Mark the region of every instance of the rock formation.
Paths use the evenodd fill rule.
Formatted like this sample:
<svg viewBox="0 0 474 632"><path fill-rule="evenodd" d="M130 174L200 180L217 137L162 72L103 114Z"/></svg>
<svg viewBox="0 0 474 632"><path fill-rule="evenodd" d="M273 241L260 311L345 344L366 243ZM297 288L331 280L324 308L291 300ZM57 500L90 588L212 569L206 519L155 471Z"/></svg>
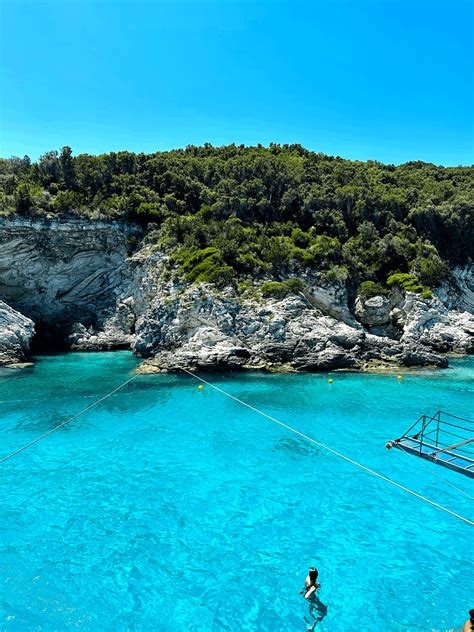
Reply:
<svg viewBox="0 0 474 632"><path fill-rule="evenodd" d="M134 351L144 357L152 359L146 363L158 370L171 370L181 366L210 370L225 368L255 368L315 371L338 369L363 369L377 364L400 366L447 366L447 358L439 352L451 351L468 352L472 350L474 318L468 314L449 313L436 299L422 300L416 294L405 297L397 325L391 325L398 335L392 337L373 334L360 324L349 325L315 308L303 294L279 300L268 300L259 303L254 300L242 300L231 287L220 293L206 287L190 287L170 300L167 296L157 297L136 323ZM430 313L430 321L410 319L410 310L413 314ZM431 343L442 335L445 343L442 349ZM390 313L382 324L389 324Z"/></svg>
<svg viewBox="0 0 474 632"><path fill-rule="evenodd" d="M34 325L33 321L19 313L2 301L0 301L0 365L10 364L25 361L30 347L31 340L34 334Z"/></svg>
<svg viewBox="0 0 474 632"><path fill-rule="evenodd" d="M53 338L61 337L69 329L72 322L78 321L87 326L95 324L100 313L114 305L128 275L127 267L128 241L135 229L127 225L111 222L90 222L82 220L30 220L22 218L15 218L11 220L0 219L0 298L35 322L39 331Z"/></svg>
<svg viewBox="0 0 474 632"><path fill-rule="evenodd" d="M447 366L447 352L472 353L474 349L474 275L471 267L453 270L453 284L444 286L429 300L417 294L393 290L389 295L351 300L345 284L324 282L317 274L304 278L305 290L282 299L264 299L260 291L261 279L242 295L230 286L222 290L203 285L189 285L172 279L168 259L153 246L144 244L132 255L130 245L140 233L135 227L114 222L25 220L0 220L0 295L14 310L3 304L5 324L0 326L0 362L24 358L33 332L33 319L40 335L51 334L65 340L74 349L91 350L129 348L145 359L148 370L172 370L180 366L209 370L243 368L308 371L340 369L368 369L380 366Z"/></svg>

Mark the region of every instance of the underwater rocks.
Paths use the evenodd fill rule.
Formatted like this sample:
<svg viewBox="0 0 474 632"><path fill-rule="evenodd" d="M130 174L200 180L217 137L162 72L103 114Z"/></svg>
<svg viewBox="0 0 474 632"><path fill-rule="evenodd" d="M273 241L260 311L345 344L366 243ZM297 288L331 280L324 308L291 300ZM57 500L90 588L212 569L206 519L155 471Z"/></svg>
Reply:
<svg viewBox="0 0 474 632"><path fill-rule="evenodd" d="M0 301L0 365L11 364L24 361L29 350L31 341L35 331L33 321L23 315L12 308L2 301Z"/></svg>

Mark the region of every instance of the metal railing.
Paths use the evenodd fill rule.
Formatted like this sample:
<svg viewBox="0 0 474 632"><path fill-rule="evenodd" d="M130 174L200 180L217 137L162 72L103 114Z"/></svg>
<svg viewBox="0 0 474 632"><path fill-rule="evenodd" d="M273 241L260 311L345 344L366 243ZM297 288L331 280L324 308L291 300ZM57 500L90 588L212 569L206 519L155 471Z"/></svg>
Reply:
<svg viewBox="0 0 474 632"><path fill-rule="evenodd" d="M422 453L427 444L436 448L435 453L454 449L458 452L474 456L474 449L467 448L467 446L474 443L474 422L439 410L433 416L423 415L404 433L404 437L409 437L419 441L419 452ZM459 441L454 441L446 442L446 437L453 437ZM411 431L418 428L421 423L421 428L411 435ZM459 431L453 433L452 429Z"/></svg>

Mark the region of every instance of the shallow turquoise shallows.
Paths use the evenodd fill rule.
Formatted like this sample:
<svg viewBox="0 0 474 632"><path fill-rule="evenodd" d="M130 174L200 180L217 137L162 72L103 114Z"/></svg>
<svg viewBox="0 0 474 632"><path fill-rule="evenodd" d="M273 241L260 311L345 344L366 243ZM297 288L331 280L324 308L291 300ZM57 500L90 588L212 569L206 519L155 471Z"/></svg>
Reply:
<svg viewBox="0 0 474 632"><path fill-rule="evenodd" d="M374 477L205 386L201 392L191 376L140 376L129 385L61 430L0 465L0 630L182 631L303 630L314 621L300 592L309 564L318 566L321 584L318 630L399 631L445 630L461 624L474 604L472 572L474 528ZM402 434L421 414L442 410L474 419L474 361L458 358L449 370L405 375L401 381L393 375L332 374L297 375L227 374L209 376L214 383L305 433L459 513L474 519L472 480L396 450L386 451L385 442ZM0 457L43 433L129 378L138 361L126 352L38 357L33 369L0 371Z"/></svg>

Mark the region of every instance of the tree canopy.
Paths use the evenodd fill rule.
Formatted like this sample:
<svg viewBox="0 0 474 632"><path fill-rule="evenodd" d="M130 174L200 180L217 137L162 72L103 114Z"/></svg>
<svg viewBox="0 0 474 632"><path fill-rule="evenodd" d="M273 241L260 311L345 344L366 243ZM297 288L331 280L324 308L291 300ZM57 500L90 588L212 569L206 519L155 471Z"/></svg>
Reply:
<svg viewBox="0 0 474 632"><path fill-rule="evenodd" d="M394 274L412 274L421 288L434 287L449 276L449 266L468 263L473 257L474 231L474 167L443 167L421 162L411 162L398 166L348 160L308 151L299 145L235 146L214 147L207 144L154 154L112 153L95 156L84 154L74 156L70 147L45 153L36 163L25 157L0 160L0 214L50 218L78 216L94 219L116 219L143 224L150 240L155 240L171 257L188 281L226 282L247 276L264 278L309 268L319 270L330 278L350 279L358 284L369 281L386 286L387 278Z"/></svg>

